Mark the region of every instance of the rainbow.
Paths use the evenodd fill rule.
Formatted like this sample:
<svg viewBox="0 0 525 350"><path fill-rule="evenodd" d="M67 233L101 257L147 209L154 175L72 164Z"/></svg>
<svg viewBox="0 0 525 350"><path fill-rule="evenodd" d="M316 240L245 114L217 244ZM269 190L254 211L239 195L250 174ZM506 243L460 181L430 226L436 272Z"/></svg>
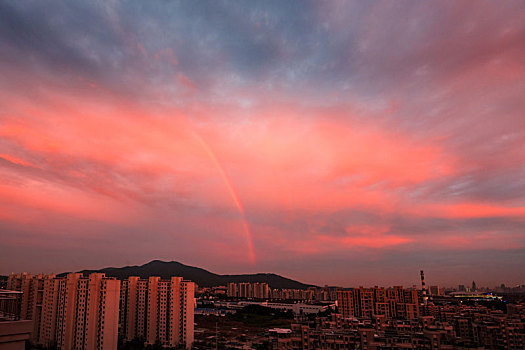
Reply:
<svg viewBox="0 0 525 350"><path fill-rule="evenodd" d="M236 191L231 180L221 164L220 163L217 157L210 147L201 136L197 134L194 130L190 129L191 134L195 138L205 151L212 161L215 167L218 171L227 187L231 197L240 214L242 219L243 227L246 237L248 248L250 262L254 264L256 260L255 249L254 250L253 239L252 234L246 217L244 207L237 192Z"/></svg>

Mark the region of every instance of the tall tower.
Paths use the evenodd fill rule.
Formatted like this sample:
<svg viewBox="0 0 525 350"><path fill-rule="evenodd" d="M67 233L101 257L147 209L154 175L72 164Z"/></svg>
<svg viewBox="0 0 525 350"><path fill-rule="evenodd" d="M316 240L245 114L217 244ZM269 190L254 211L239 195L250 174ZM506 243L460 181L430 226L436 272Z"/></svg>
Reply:
<svg viewBox="0 0 525 350"><path fill-rule="evenodd" d="M422 270L420 270L421 283L422 287L422 293L424 306L427 306L428 301L427 292L424 276L424 271Z"/></svg>

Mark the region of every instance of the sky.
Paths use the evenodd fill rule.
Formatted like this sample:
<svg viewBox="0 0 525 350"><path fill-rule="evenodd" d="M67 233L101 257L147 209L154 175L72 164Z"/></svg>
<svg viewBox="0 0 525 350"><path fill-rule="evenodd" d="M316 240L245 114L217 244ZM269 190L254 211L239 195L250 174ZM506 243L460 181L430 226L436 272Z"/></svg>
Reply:
<svg viewBox="0 0 525 350"><path fill-rule="evenodd" d="M308 283L353 286L419 285L419 269L425 269L427 284L468 285L525 284L525 2L521 1L66 1L0 1L0 274L25 271L50 273L111 266L139 265L154 259L173 260L219 273L273 272Z"/></svg>

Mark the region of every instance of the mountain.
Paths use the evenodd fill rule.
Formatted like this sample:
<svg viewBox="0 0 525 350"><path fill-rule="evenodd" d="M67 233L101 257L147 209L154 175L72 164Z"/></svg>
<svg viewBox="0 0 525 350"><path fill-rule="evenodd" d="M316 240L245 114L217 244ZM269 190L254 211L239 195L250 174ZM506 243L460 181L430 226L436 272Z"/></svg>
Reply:
<svg viewBox="0 0 525 350"><path fill-rule="evenodd" d="M131 276L137 276L143 278L147 278L151 276L159 276L164 279L168 279L172 276L179 276L196 283L201 287L209 287L226 285L230 282L266 282L271 288L286 289L305 289L312 286L275 274L271 273L243 274L239 275L221 275L213 273L201 268L185 265L176 261L167 262L158 260L154 260L141 266L129 266L118 268L112 267L95 270L84 270L79 272L85 275L95 272L104 273L109 277L115 277L121 279L125 279ZM58 276L63 276L67 274L64 273Z"/></svg>

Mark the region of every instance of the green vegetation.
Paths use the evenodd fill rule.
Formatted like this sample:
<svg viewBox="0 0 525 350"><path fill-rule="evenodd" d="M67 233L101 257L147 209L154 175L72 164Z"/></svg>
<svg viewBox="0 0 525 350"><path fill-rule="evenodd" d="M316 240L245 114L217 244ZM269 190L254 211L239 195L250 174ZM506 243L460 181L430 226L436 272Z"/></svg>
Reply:
<svg viewBox="0 0 525 350"><path fill-rule="evenodd" d="M293 319L293 312L289 311L281 311L258 305L249 305L238 311L234 314L230 314L226 316L228 320L240 322L248 326L255 326L263 328L278 327L290 327L291 322Z"/></svg>

